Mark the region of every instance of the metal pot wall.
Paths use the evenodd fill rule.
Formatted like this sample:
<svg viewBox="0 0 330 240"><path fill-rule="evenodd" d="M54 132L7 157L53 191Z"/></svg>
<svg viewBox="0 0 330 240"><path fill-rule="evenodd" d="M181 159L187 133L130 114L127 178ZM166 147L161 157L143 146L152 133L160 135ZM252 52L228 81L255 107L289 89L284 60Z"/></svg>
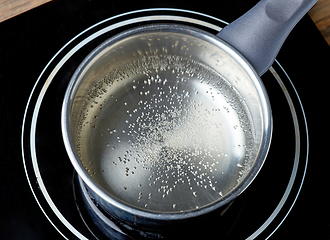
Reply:
<svg viewBox="0 0 330 240"><path fill-rule="evenodd" d="M178 219L186 219L210 212L230 202L245 189L256 175L263 163L269 147L271 135L271 112L266 92L256 72L232 47L208 33L190 27L166 24L168 25L153 25L136 28L111 38L96 49L87 57L75 73L65 96L63 126L66 145L70 149L69 155L76 169L98 202L109 211L125 221L143 223L154 223Z"/></svg>

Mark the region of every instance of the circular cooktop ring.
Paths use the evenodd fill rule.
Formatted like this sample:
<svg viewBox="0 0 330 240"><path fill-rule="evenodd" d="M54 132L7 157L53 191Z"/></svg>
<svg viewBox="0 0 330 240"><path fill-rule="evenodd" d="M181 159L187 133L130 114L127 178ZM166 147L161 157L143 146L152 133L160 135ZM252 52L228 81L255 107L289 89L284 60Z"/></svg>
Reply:
<svg viewBox="0 0 330 240"><path fill-rule="evenodd" d="M62 214L48 193L39 169L35 143L35 137L37 126L38 114L44 97L54 77L65 63L81 48L94 39L114 29L124 26L139 22L160 21L170 21L185 22L203 26L215 31L221 31L220 27L211 23L184 16L164 15L155 15L138 17L134 17L105 27L88 36L82 40L70 50L65 50L83 35L109 21L137 14L142 14L151 12L164 13L164 12L181 14L180 13L193 15L197 17L201 17L215 21L221 24L228 24L224 21L205 14L186 10L176 9L161 8L157 9L147 9L130 12L122 14L109 18L98 23L85 30L73 38L57 52L45 67L38 78L27 103L22 126L22 152L23 162L27 178L32 192L41 209L50 222L65 239L66 237L47 214L39 200L32 185L34 177L47 203L60 221L76 236L82 239L87 238L77 230ZM289 181L280 202L269 217L248 239L254 239L263 232L276 217L286 202L288 198L295 181L300 158L300 147L301 135L299 131L299 123L294 105L289 93L280 77L272 67L271 72L281 87L291 111L294 127L295 125L295 152L294 163ZM299 194L307 168L308 158L308 133L307 124L302 104L298 95L289 77L279 63L276 60L276 64L290 83L298 100L303 117L303 122L305 126L307 150L304 168L297 192L292 203L284 217L271 233L268 238L273 234L282 223L290 212ZM26 165L29 157L31 158L34 176L29 175ZM69 51L59 61L56 66L52 70L50 67L64 51ZM27 122L27 111L32 112L31 127ZM24 137L29 127L30 127L29 141ZM30 146L28 150L25 149L26 142L29 142ZM43 84L42 81L50 70L51 71ZM39 85L43 85L39 93ZM24 151L29 151L30 156Z"/></svg>

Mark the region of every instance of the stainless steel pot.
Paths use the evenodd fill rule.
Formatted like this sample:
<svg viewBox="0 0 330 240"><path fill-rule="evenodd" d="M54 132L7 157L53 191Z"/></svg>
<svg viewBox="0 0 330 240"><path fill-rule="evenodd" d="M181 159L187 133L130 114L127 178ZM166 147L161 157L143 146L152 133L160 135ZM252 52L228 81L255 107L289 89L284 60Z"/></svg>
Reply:
<svg viewBox="0 0 330 240"><path fill-rule="evenodd" d="M74 167L96 201L111 214L124 221L145 227L149 227L184 221L204 216L224 206L234 199L248 186L258 173L266 157L271 142L272 120L269 99L258 74L246 58L230 45L218 37L192 27L170 24L161 24L138 27L121 33L104 42L87 56L75 72L69 84L64 100L62 114L62 129L65 146ZM222 36L225 40L228 29Z"/></svg>

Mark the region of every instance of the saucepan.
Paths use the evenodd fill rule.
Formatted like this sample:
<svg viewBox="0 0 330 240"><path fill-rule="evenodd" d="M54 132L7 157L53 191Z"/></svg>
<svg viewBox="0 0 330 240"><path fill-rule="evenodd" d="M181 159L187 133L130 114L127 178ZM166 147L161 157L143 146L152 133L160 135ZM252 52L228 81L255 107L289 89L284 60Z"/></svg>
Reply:
<svg viewBox="0 0 330 240"><path fill-rule="evenodd" d="M272 127L272 116L269 98L260 77L271 65L287 35L299 20L311 7L315 1L263 0L243 16L223 29L217 36L190 26L171 24L153 24L130 29L108 39L89 54L76 70L67 88L62 109L62 133L66 149L72 164L93 198L104 210L122 221L147 228L198 219L224 207L244 191L257 175L265 160L271 143Z"/></svg>

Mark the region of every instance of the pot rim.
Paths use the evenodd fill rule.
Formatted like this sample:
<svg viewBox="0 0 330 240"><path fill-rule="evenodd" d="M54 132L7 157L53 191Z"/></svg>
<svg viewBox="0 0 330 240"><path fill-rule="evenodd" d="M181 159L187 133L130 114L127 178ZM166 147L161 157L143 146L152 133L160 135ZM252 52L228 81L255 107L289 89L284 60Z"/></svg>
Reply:
<svg viewBox="0 0 330 240"><path fill-rule="evenodd" d="M235 49L223 40L212 34L197 28L179 24L168 24L156 24L146 25L127 30L116 35L103 42L88 55L79 66L72 77L67 88L63 101L61 117L61 128L65 147L71 162L74 168L87 186L99 197L108 204L123 211L146 219L166 221L171 220L182 220L195 217L209 213L231 202L247 188L257 175L263 165L269 150L271 140L273 125L270 104L266 90L259 76L250 63ZM72 94L80 76L91 61L107 47L123 39L140 33L155 32L163 32L165 31L175 33L186 34L196 37L215 45L230 55L246 72L251 78L254 83L260 98L263 111L263 117L264 131L261 138L260 148L251 171L245 177L231 192L219 200L197 209L180 212L158 212L140 209L125 203L121 200L117 199L106 192L88 173L83 166L75 150L70 130L69 115L72 104Z"/></svg>

